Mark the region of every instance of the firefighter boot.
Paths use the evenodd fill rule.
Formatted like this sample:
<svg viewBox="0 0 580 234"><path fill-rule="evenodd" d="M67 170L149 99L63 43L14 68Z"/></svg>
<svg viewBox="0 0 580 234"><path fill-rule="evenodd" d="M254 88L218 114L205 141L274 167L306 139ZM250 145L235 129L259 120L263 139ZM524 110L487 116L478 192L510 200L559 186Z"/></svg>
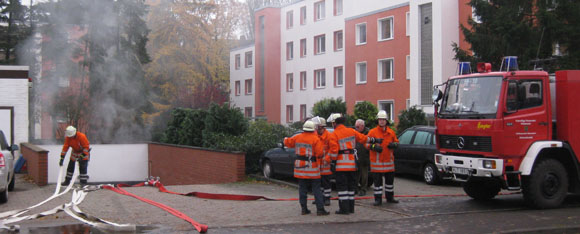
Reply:
<svg viewBox="0 0 580 234"><path fill-rule="evenodd" d="M323 216L328 215L331 213L329 212L324 209L321 210L317 210L317 216Z"/></svg>
<svg viewBox="0 0 580 234"><path fill-rule="evenodd" d="M330 206L330 198L329 197L325 197L324 200L324 206Z"/></svg>
<svg viewBox="0 0 580 234"><path fill-rule="evenodd" d="M388 193L387 194L386 199L387 203L399 203L399 201L394 198L394 193L390 192Z"/></svg>
<svg viewBox="0 0 580 234"><path fill-rule="evenodd" d="M349 213L354 213L355 205L355 200L349 200Z"/></svg>
<svg viewBox="0 0 580 234"><path fill-rule="evenodd" d="M347 206L348 206L347 202L349 202L346 200L339 200L339 210L335 212L335 214L348 215L349 213Z"/></svg>
<svg viewBox="0 0 580 234"><path fill-rule="evenodd" d="M306 207L308 206L302 206L302 209L301 214L304 215L309 214L312 212Z"/></svg>
<svg viewBox="0 0 580 234"><path fill-rule="evenodd" d="M62 186L68 186L70 183L70 179L64 179L66 180L62 182L61 185Z"/></svg>
<svg viewBox="0 0 580 234"><path fill-rule="evenodd" d="M373 206L381 206L382 204L382 197L380 196L375 196L375 200L373 204Z"/></svg>

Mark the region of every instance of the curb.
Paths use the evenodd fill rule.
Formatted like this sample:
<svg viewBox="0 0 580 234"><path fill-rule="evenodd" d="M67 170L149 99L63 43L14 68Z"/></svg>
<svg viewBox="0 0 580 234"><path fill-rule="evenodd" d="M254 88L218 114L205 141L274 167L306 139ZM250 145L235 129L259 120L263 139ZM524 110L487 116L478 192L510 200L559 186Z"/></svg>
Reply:
<svg viewBox="0 0 580 234"><path fill-rule="evenodd" d="M299 188L298 184L296 184L280 180L270 178L266 178L260 175L252 174L251 174L247 176L255 179L261 181L269 182L281 185L292 187L297 189Z"/></svg>

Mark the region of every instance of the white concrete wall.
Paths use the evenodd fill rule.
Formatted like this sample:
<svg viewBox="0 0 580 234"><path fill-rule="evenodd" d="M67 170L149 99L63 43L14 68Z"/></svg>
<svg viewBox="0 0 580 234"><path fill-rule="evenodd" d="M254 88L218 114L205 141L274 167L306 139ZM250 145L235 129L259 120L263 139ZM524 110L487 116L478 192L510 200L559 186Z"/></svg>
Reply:
<svg viewBox="0 0 580 234"><path fill-rule="evenodd" d="M383 0L343 0L345 5L345 9L347 9L345 12L345 18L360 16L360 15L371 14L376 11L384 11L384 9L402 4L409 4L410 0L391 0L387 1Z"/></svg>
<svg viewBox="0 0 580 234"><path fill-rule="evenodd" d="M89 183L110 182L143 181L148 177L148 144L108 144L106 145L96 144L91 146L91 158L88 167ZM48 158L48 183L56 183L59 172L58 162L59 162L62 145L40 145L38 146L49 151ZM66 173L66 164L69 160L71 149L69 149L65 161L63 177ZM76 173L78 173L78 167L76 167Z"/></svg>
<svg viewBox="0 0 580 234"><path fill-rule="evenodd" d="M436 85L446 81L450 76L454 75L457 62L453 60L454 54L452 47L453 42L459 43L459 30L458 1L415 0L410 2L410 40L410 57L411 61L410 74L410 106L419 105L420 101L420 60L419 56L420 44L419 38L420 28L420 5L431 3L432 7L433 43L433 84ZM429 114L433 114L433 105L418 106Z"/></svg>
<svg viewBox="0 0 580 234"><path fill-rule="evenodd" d="M312 116L311 110L315 103L325 98L335 98L342 97L343 101L345 97L344 85L340 87L334 87L334 67L343 66L343 80L345 80L344 74L348 68L344 67L344 63L345 59L344 54L345 49L344 16L349 9L345 7L350 0L343 0L343 15L334 16L334 1L330 0L325 1L325 18L314 22L314 3L320 0L306 0L282 7L281 12L280 28L281 32L281 71L280 75L281 83L281 105L280 109L281 115L281 123L286 125L286 105L293 105L293 121L300 121L300 105L306 104L307 116ZM314 89L314 70L325 69L326 73L326 84L324 88ZM314 37L325 33L325 54L314 55ZM339 51L334 51L334 31L343 30L343 49ZM286 43L291 41L293 42L293 60L288 61L286 58ZM286 73L293 73L293 77L294 83L292 92L287 92L286 77ZM305 90L300 90L300 72L306 71L307 77L307 84ZM293 10L293 27L288 30L286 26L286 13ZM306 57L300 58L300 40L306 38L306 45L307 52ZM300 8L306 5L306 24L300 25Z"/></svg>
<svg viewBox="0 0 580 234"><path fill-rule="evenodd" d="M255 53L254 44L244 47L236 48L230 51L230 99L231 101L230 106L239 107L243 114L245 107L252 107L252 117L255 117L255 89L256 85L255 72ZM250 51L252 52L252 66L245 68L245 53ZM246 95L245 92L245 80L252 79L252 94ZM235 69L235 57L236 53L240 55L240 69ZM240 80L240 95L238 96L235 95L235 82Z"/></svg>
<svg viewBox="0 0 580 234"><path fill-rule="evenodd" d="M23 142L28 142L29 136L28 138L29 116L28 101L29 83L28 79L22 79L0 78L0 106L10 107L14 107L14 144L19 144ZM0 70L28 70L28 66L0 66ZM4 129L7 140L10 141L9 134L11 134Z"/></svg>

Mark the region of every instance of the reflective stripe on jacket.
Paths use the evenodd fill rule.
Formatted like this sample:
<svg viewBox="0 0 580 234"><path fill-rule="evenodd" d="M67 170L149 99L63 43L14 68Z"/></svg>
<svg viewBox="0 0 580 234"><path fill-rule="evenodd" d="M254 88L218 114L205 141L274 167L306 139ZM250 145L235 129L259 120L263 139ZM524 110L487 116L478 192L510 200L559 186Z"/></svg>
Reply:
<svg viewBox="0 0 580 234"><path fill-rule="evenodd" d="M85 134L82 133L77 131L76 135L73 137L65 137L65 139L61 154L61 156L67 155L66 154L70 146L71 149L72 147L71 155L70 159L74 161L78 158L82 158L82 160L89 160L89 152L90 144ZM83 152L87 156L83 158L82 157Z"/></svg>
<svg viewBox="0 0 580 234"><path fill-rule="evenodd" d="M295 148L295 153L297 157L313 157L317 159L323 155L323 144L319 137L317 133L313 132L304 132L290 138L286 138L284 141L284 145L290 148ZM320 160L310 161L312 160L300 160L296 159L294 163L294 177L302 179L320 179L320 169L318 164Z"/></svg>
<svg viewBox="0 0 580 234"><path fill-rule="evenodd" d="M368 141L368 137L365 135L360 133L354 129L347 128L341 124L336 126L334 131L331 135L329 141L329 154L336 157L336 171L356 171L356 166L355 157L354 153L339 153L339 151L344 150L350 150L354 152L356 142L364 144Z"/></svg>
<svg viewBox="0 0 580 234"><path fill-rule="evenodd" d="M393 130L387 127L384 131L382 127L378 126L369 131L368 136L376 138L382 138L383 142L379 145L384 149L381 153L379 153L373 150L369 150L370 162L371 172L381 173L390 172L395 172L393 149L389 149L388 146L391 142L399 142ZM371 145L370 143L366 143L366 148L370 149Z"/></svg>
<svg viewBox="0 0 580 234"><path fill-rule="evenodd" d="M330 133L325 129L324 129L322 134L318 135L323 143L323 152L324 150L323 156L320 162L320 165L321 175L332 175L330 160L330 156L328 154L329 147L328 145L329 135Z"/></svg>

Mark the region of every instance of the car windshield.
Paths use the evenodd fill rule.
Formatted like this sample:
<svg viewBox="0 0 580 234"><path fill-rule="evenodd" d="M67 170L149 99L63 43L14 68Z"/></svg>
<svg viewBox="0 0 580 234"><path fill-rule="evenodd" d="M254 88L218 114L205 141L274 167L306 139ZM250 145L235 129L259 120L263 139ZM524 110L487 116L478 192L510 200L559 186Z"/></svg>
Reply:
<svg viewBox="0 0 580 234"><path fill-rule="evenodd" d="M440 118L494 118L498 108L498 103L502 80L501 76L474 77L455 79L448 81L444 98L442 104L440 114Z"/></svg>

